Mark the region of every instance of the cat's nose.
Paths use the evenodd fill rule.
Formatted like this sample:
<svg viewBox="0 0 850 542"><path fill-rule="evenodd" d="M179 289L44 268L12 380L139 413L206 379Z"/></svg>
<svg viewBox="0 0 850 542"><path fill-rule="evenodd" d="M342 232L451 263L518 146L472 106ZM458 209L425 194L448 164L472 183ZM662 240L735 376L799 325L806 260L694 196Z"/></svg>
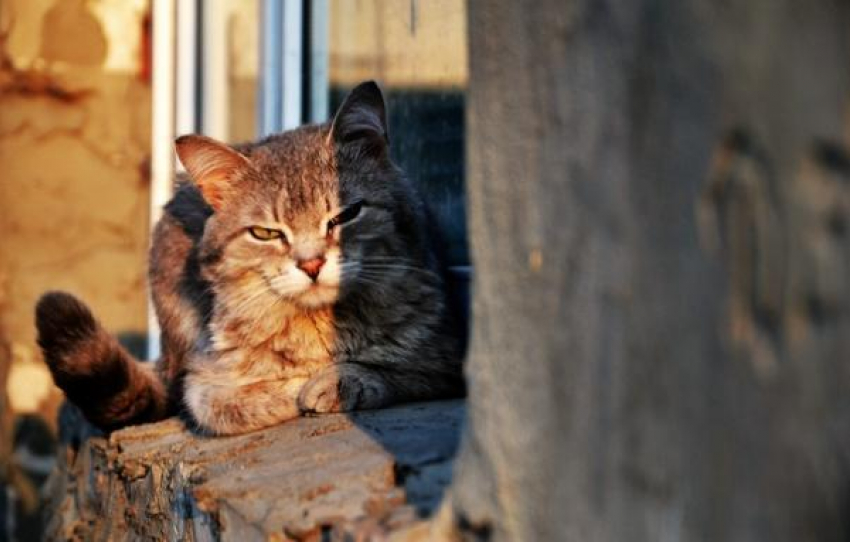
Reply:
<svg viewBox="0 0 850 542"><path fill-rule="evenodd" d="M310 277L314 281L316 280L326 260L323 256L306 260L299 260L297 263L297 267Z"/></svg>

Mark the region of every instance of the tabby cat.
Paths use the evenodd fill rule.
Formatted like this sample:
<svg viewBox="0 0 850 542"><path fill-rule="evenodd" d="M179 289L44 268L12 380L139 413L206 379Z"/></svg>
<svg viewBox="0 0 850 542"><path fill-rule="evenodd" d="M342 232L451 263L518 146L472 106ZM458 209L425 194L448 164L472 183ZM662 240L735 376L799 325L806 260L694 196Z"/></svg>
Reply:
<svg viewBox="0 0 850 542"><path fill-rule="evenodd" d="M330 124L309 125L234 148L198 134L177 138L176 151L191 180L180 185L153 234L149 279L162 335L163 356L155 364L137 363L98 323L84 304L65 292L47 292L36 306L38 341L56 383L94 424L106 430L156 420L182 411L203 431L216 434L241 433L276 424L308 412L319 413L377 408L403 401L462 395L462 359L464 339L447 291L439 240L422 199L390 159L384 99L376 83L366 82L353 89Z"/></svg>

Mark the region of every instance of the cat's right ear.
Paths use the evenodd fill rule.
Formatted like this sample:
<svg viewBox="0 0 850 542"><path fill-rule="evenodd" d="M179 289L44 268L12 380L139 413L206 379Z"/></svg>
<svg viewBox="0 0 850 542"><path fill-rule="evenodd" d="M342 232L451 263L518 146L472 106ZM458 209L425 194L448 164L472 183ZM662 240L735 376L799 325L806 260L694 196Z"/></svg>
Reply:
<svg viewBox="0 0 850 542"><path fill-rule="evenodd" d="M238 170L251 166L248 158L231 147L205 136L192 134L179 137L175 142L175 148L179 159L205 199L217 211L223 204L231 190L231 181Z"/></svg>

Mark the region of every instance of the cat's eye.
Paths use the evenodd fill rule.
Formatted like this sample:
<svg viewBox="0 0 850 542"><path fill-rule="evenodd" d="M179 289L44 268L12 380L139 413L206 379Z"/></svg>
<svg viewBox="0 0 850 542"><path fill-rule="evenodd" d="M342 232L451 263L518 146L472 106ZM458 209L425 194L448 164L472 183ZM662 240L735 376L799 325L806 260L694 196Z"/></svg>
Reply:
<svg viewBox="0 0 850 542"><path fill-rule="evenodd" d="M336 226L344 224L353 220L359 215L363 206L363 201L358 201L349 205L341 212L330 220L328 221L327 226L328 231L330 231Z"/></svg>
<svg viewBox="0 0 850 542"><path fill-rule="evenodd" d="M283 238L283 232L279 230L266 228L258 226L253 226L248 229L249 233L256 239L263 241L269 241Z"/></svg>

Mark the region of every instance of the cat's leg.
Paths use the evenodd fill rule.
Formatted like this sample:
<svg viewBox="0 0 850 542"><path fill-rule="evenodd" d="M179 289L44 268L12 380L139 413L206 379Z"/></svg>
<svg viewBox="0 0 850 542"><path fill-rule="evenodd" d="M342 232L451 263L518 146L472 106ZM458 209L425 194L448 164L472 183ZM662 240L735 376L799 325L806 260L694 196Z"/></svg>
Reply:
<svg viewBox="0 0 850 542"><path fill-rule="evenodd" d="M370 367L353 363L341 363L327 367L312 377L303 387L298 398L298 407L303 412L327 413L332 412L342 412L361 409L372 409L384 407L396 401L397 395L392 382L385 373Z"/></svg>
<svg viewBox="0 0 850 542"><path fill-rule="evenodd" d="M263 380L245 383L224 381L212 382L202 376L190 374L185 379L185 401L189 411L201 429L220 435L244 433L271 426L296 417L300 414L297 404L297 396L306 379L302 378L293 378L282 380Z"/></svg>
<svg viewBox="0 0 850 542"><path fill-rule="evenodd" d="M302 388L298 397L298 406L301 412L310 412L321 413L381 408L395 403L461 397L466 393L462 372L450 366L430 366L430 372L422 372L407 370L402 372L391 368L349 362L333 364L311 377Z"/></svg>

